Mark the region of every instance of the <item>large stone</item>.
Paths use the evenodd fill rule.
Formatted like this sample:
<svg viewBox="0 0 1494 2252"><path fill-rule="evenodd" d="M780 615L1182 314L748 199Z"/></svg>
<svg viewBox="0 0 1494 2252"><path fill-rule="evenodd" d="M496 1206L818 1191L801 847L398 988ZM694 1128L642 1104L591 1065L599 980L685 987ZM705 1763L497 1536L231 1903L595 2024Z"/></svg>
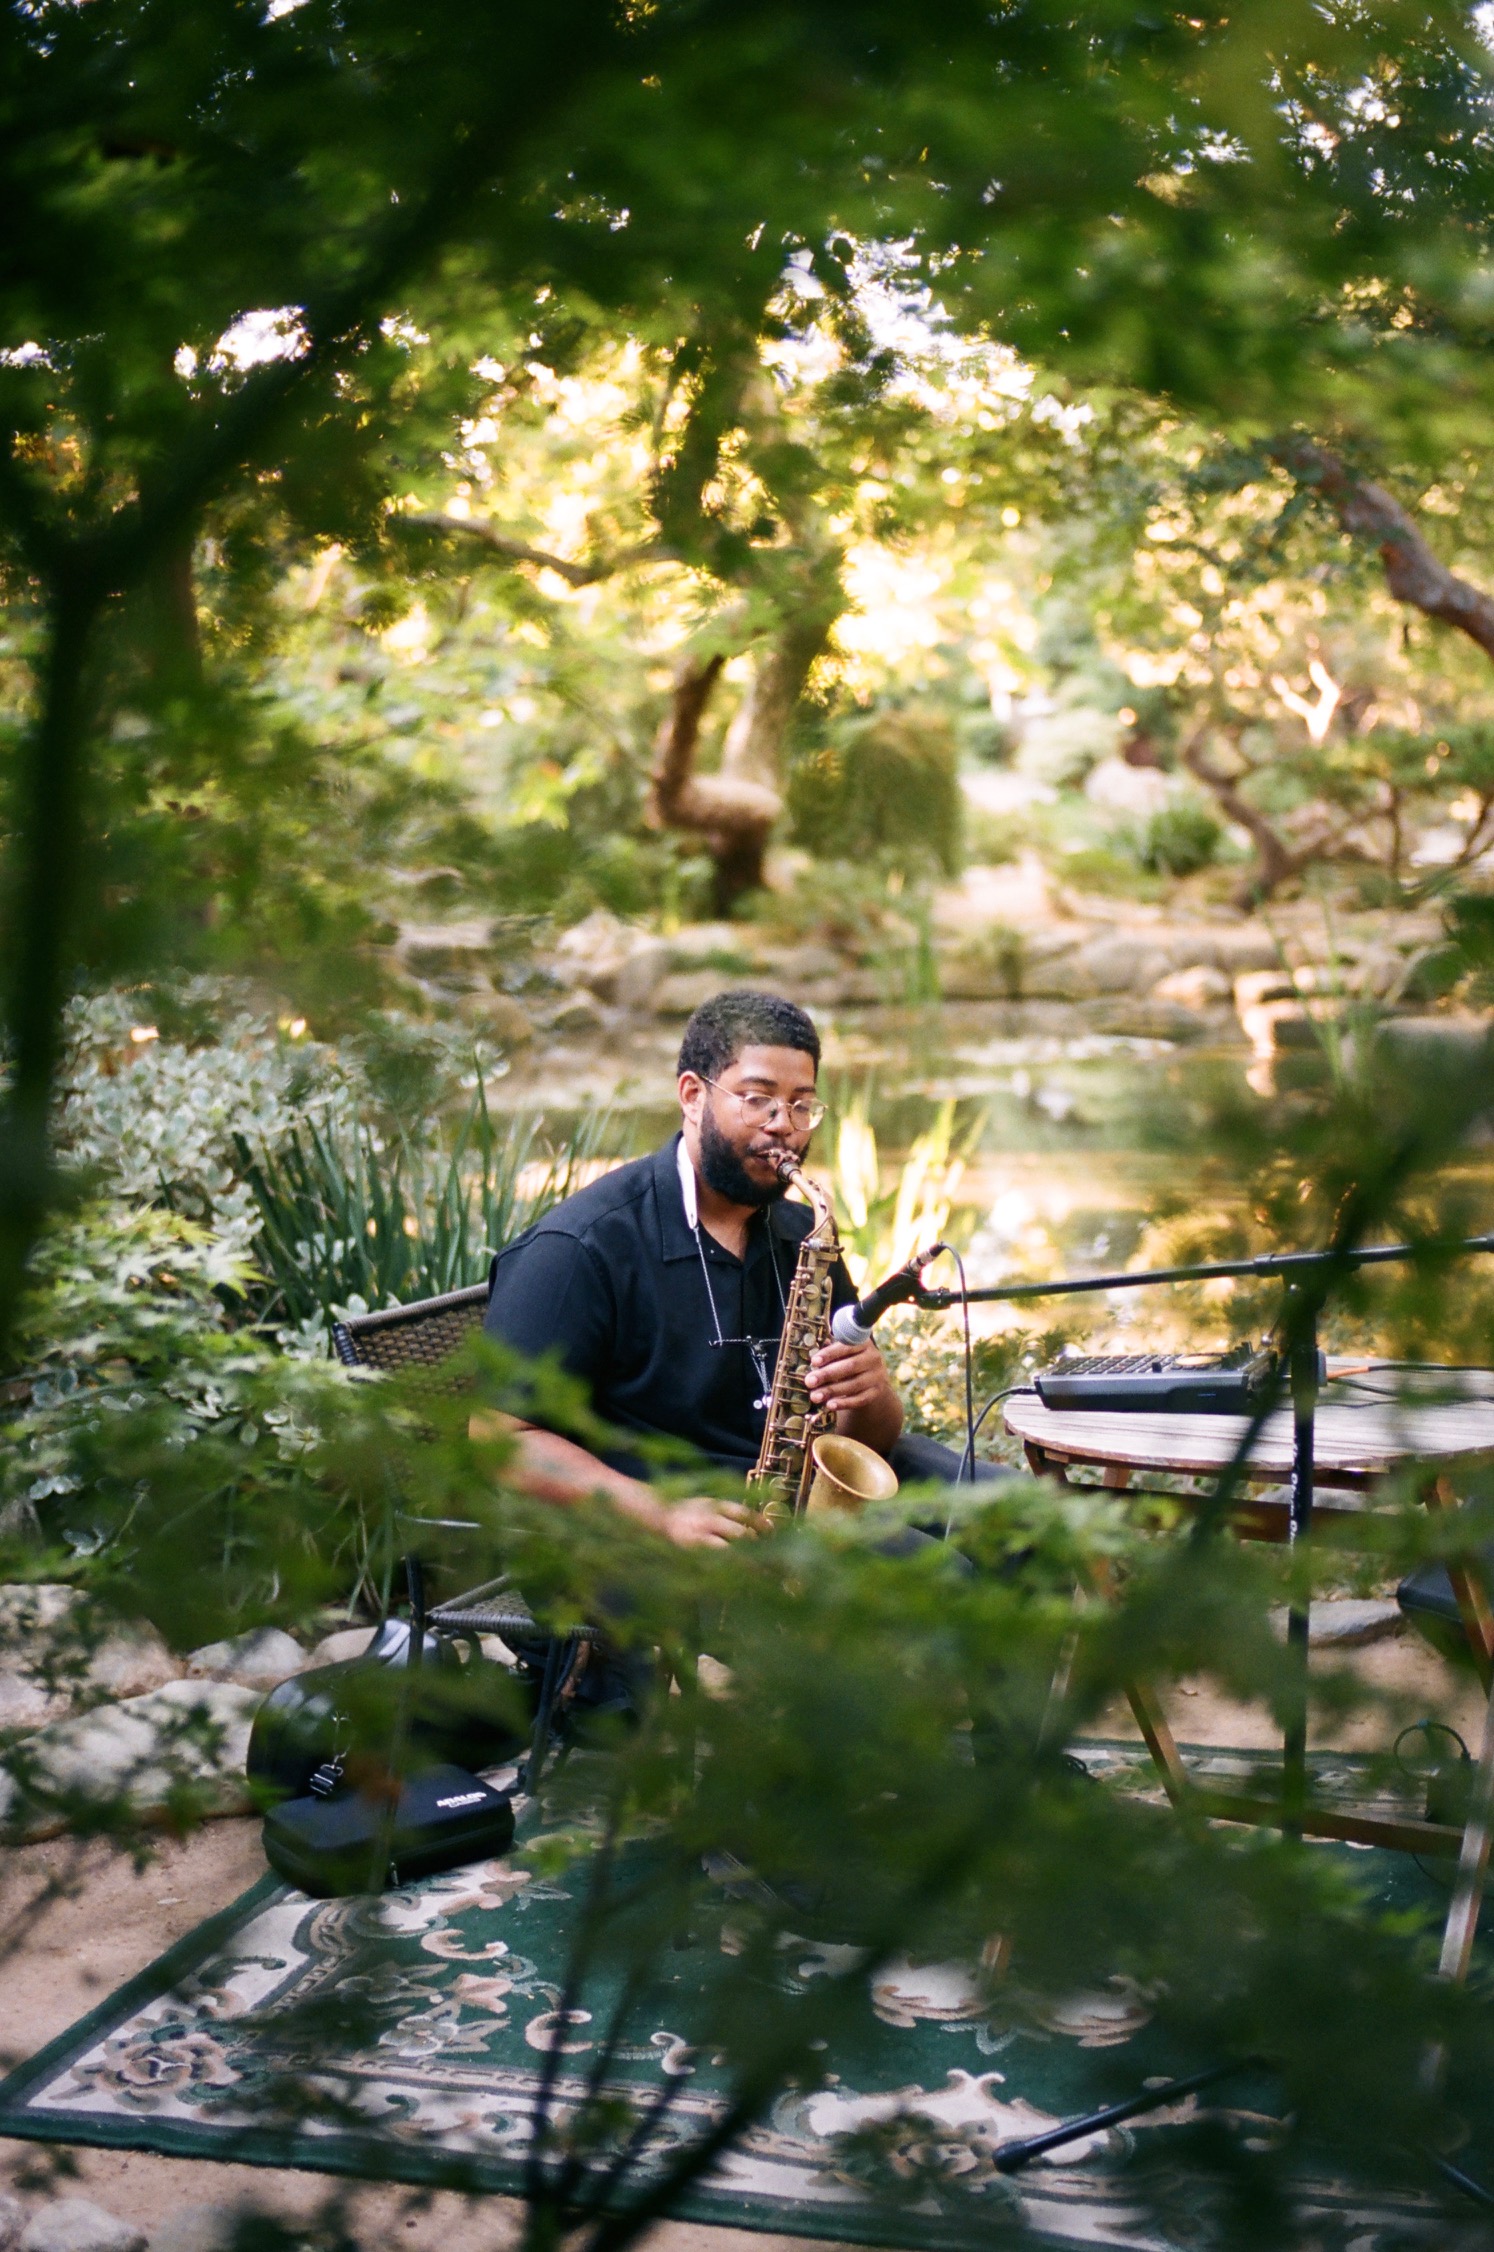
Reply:
<svg viewBox="0 0 1494 2252"><path fill-rule="evenodd" d="M0 1730L34 1730L66 1716L77 1706L108 1697L134 1696L157 1688L179 1677L184 1670L153 1626L144 1623L109 1621L90 1608L83 1591L63 1583L0 1586Z"/></svg>
<svg viewBox="0 0 1494 2252"><path fill-rule="evenodd" d="M1097 990L1087 968L1081 948L1066 948L1045 954L1029 954L1024 957L1020 992L1022 997L1040 1000L1076 1001L1094 999Z"/></svg>
<svg viewBox="0 0 1494 2252"><path fill-rule="evenodd" d="M251 1804L243 1771L250 1728L261 1699L258 1693L229 1682L178 1680L146 1695L103 1706L45 1728L18 1747L0 1773L0 1823L27 1837L53 1836L67 1827L73 1813L118 1808L147 1819L184 1800L203 1814L245 1811Z"/></svg>
<svg viewBox="0 0 1494 2252"><path fill-rule="evenodd" d="M67 2197L48 2203L33 2214L20 2239L20 2252L146 2252L148 2240L145 2232L83 2197Z"/></svg>
<svg viewBox="0 0 1494 2252"><path fill-rule="evenodd" d="M412 973L418 976L437 978L465 977L474 978L486 970L493 942L493 925L489 918L476 918L447 924L405 925L400 928L396 949Z"/></svg>
<svg viewBox="0 0 1494 2252"><path fill-rule="evenodd" d="M589 992L603 1001L629 1007L645 1006L653 985L670 968L672 956L668 943L602 909L596 911L561 935L550 959L554 975L564 984Z"/></svg>
<svg viewBox="0 0 1494 2252"><path fill-rule="evenodd" d="M0 2190L0 2252L10 2252L10 2248L16 2244L26 2225L26 2211L20 2199L11 2192Z"/></svg>
<svg viewBox="0 0 1494 2252"><path fill-rule="evenodd" d="M1167 952L1139 933L1117 932L1090 942L1079 952L1082 969L1095 994L1130 993L1147 994L1171 965Z"/></svg>
<svg viewBox="0 0 1494 2252"><path fill-rule="evenodd" d="M366 1623L333 1631L316 1644L308 1662L310 1667L320 1667L347 1662L362 1655L369 1646L376 1630Z"/></svg>
<svg viewBox="0 0 1494 2252"><path fill-rule="evenodd" d="M1251 970L1235 977L1233 987L1235 1005L1243 1020L1245 1011L1275 1000L1296 998L1298 989L1291 972L1278 964L1269 969Z"/></svg>
<svg viewBox="0 0 1494 2252"><path fill-rule="evenodd" d="M763 948L759 963L759 974L767 974L779 988L791 994L798 988L839 980L845 968L841 956L826 945L804 944L799 946Z"/></svg>
<svg viewBox="0 0 1494 2252"><path fill-rule="evenodd" d="M1384 1001L1394 1001L1405 981L1407 969L1406 958L1392 946L1368 948L1350 970L1347 981L1352 991L1363 996Z"/></svg>
<svg viewBox="0 0 1494 2252"><path fill-rule="evenodd" d="M176 2205L150 2232L150 2252L231 2252L246 2224L254 2225L253 2208L238 2204L205 2202Z"/></svg>
<svg viewBox="0 0 1494 2252"><path fill-rule="evenodd" d="M187 1667L192 1676L235 1682L244 1687L266 1691L303 1670L308 1662L305 1651L289 1634L276 1627L263 1627L198 1649L191 1653Z"/></svg>
<svg viewBox="0 0 1494 2252"><path fill-rule="evenodd" d="M1266 970L1279 962L1279 947L1271 933L1260 926L1247 923L1233 926L1206 926L1172 933L1167 943L1175 967L1188 967L1198 963L1215 967L1231 978L1252 970Z"/></svg>
<svg viewBox="0 0 1494 2252"><path fill-rule="evenodd" d="M602 1031L606 1021L601 1007L589 992L577 990L545 1014L546 1029L557 1034L573 1037L584 1037Z"/></svg>
<svg viewBox="0 0 1494 2252"><path fill-rule="evenodd" d="M1309 1617L1310 1641L1324 1648L1358 1647L1400 1634L1407 1622L1395 1600L1337 1598L1311 1603ZM1287 1613L1283 1608L1272 1612L1272 1623L1279 1635L1286 1633Z"/></svg>
<svg viewBox="0 0 1494 2252"><path fill-rule="evenodd" d="M718 920L681 926L669 941L674 966L681 970L740 963L738 975L745 974L758 962L759 936L750 926ZM733 973L726 968L722 974L727 981Z"/></svg>
<svg viewBox="0 0 1494 2252"><path fill-rule="evenodd" d="M1386 1019L1376 1029L1377 1044L1394 1056L1435 1068L1440 1064L1465 1068L1487 1061L1491 1048L1491 1022L1487 1018L1470 1015L1414 1015Z"/></svg>
<svg viewBox="0 0 1494 2252"><path fill-rule="evenodd" d="M1197 1040L1207 1030L1207 1020L1199 1011L1177 1002L1123 995L1096 1003L1091 1023L1094 1030L1113 1037L1125 1037L1181 1043Z"/></svg>
<svg viewBox="0 0 1494 2252"><path fill-rule="evenodd" d="M509 1050L523 1046L533 1038L535 1029L533 1022L520 1003L507 994L495 991L481 1002L480 1008L485 1030L502 1047Z"/></svg>
<svg viewBox="0 0 1494 2252"><path fill-rule="evenodd" d="M863 968L843 970L830 988L824 1006L872 1006L883 1005L900 998L886 970ZM806 1001L805 996L794 996Z"/></svg>
<svg viewBox="0 0 1494 2252"><path fill-rule="evenodd" d="M1232 997L1230 981L1218 967L1198 962L1191 967L1170 971L1153 986L1151 998L1155 1001L1175 1004L1191 1010L1200 1011L1228 1003Z"/></svg>
<svg viewBox="0 0 1494 2252"><path fill-rule="evenodd" d="M1108 930L1084 937L1077 945L1067 935L1056 945L1041 946L1029 938L1024 945L1021 988L1024 997L1086 1000L1128 993L1145 994L1173 966L1166 950L1139 932Z"/></svg>
<svg viewBox="0 0 1494 2252"><path fill-rule="evenodd" d="M673 956L669 944L661 939L648 939L631 950L617 968L609 995L600 983L593 988L620 1007L636 1011L650 1006L658 986L669 973Z"/></svg>
<svg viewBox="0 0 1494 2252"><path fill-rule="evenodd" d="M672 973L661 980L652 995L652 1008L656 1014L668 1017L688 1017L707 999L744 982L741 978L734 979L718 969L698 969Z"/></svg>
<svg viewBox="0 0 1494 2252"><path fill-rule="evenodd" d="M557 976L594 987L596 972L616 965L626 951L629 927L606 909L597 909L563 932L555 942L552 965Z"/></svg>

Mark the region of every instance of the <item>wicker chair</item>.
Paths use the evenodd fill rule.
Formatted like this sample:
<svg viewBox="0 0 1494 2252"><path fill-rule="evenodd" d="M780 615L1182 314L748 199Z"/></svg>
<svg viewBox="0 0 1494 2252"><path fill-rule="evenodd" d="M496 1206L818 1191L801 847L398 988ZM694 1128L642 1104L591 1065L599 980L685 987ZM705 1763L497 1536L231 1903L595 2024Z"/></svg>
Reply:
<svg viewBox="0 0 1494 2252"><path fill-rule="evenodd" d="M345 1366L387 1373L427 1372L436 1387L447 1390L456 1389L455 1379L441 1369L482 1325L489 1296L489 1285L483 1284L379 1312L355 1316L333 1325L333 1345L338 1358Z"/></svg>
<svg viewBox="0 0 1494 2252"><path fill-rule="evenodd" d="M333 1325L333 1347L343 1366L371 1373L413 1375L430 1390L455 1393L463 1389L462 1379L449 1365L482 1324L490 1292L486 1283L391 1309L348 1318ZM535 1788L550 1746L555 1714L579 1672L583 1654L598 1637L585 1627L564 1636L549 1635L506 1581L489 1582L449 1601L424 1608L422 1573L411 1567L412 1635L419 1636L422 1624L438 1635L494 1634L543 1662L533 1743L523 1782L527 1791ZM448 1521L452 1530L477 1528Z"/></svg>

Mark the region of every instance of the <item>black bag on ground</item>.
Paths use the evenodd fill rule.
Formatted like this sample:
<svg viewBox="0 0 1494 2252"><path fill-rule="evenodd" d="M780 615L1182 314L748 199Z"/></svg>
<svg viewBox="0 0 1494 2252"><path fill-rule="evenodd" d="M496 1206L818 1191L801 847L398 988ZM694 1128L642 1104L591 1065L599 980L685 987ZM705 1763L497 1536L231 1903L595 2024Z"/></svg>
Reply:
<svg viewBox="0 0 1494 2252"><path fill-rule="evenodd" d="M475 1665L464 1666L451 1643L428 1632L419 1664L410 1666L410 1629L402 1620L390 1619L372 1631L368 1646L355 1658L290 1676L265 1697L252 1724L245 1771L261 1806L306 1794L316 1773L354 1748L392 1742L397 1729L396 1704L405 1699L410 1746L427 1762L447 1762L472 1768L498 1765L525 1749L528 1735L501 1713L485 1710Z"/></svg>
<svg viewBox="0 0 1494 2252"><path fill-rule="evenodd" d="M339 1786L329 1795L307 1794L274 1806L265 1818L262 1845L271 1867L289 1883L318 1898L374 1893L470 1862L502 1855L513 1844L514 1820L511 1798L461 1768L443 1763L419 1769L400 1781L391 1810L392 1777L380 1791Z"/></svg>

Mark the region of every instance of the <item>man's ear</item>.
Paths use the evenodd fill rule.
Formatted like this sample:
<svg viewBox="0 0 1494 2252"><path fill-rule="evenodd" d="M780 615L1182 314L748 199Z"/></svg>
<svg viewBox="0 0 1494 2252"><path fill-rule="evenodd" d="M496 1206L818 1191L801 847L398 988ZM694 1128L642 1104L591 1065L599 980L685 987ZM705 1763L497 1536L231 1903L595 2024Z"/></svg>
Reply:
<svg viewBox="0 0 1494 2252"><path fill-rule="evenodd" d="M705 1083L696 1072L688 1070L679 1075L678 1092L682 1113L692 1124L697 1123L705 1102L707 1091Z"/></svg>

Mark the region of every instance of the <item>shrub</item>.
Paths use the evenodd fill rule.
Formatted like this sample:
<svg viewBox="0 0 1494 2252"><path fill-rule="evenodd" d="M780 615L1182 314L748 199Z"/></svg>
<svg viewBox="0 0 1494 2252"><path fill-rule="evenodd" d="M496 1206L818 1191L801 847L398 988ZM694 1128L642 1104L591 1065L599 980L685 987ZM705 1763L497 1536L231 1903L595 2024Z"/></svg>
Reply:
<svg viewBox="0 0 1494 2252"><path fill-rule="evenodd" d="M236 1137L239 1167L257 1203L259 1224L255 1253L270 1287L261 1317L315 1331L348 1307L379 1309L482 1282L493 1254L582 1182L581 1168L610 1144L611 1124L606 1112L587 1113L559 1148L543 1139L541 1118L520 1115L495 1123L479 1083L468 1114L452 1136L435 1127L416 1141L395 1130L382 1132L345 1104L325 1117L303 1119L267 1148Z"/></svg>
<svg viewBox="0 0 1494 2252"><path fill-rule="evenodd" d="M803 751L790 774L788 800L794 841L824 859L877 860L911 874L936 870L953 875L962 859L962 803L954 732L946 716L907 709L886 709L829 725L822 739Z"/></svg>
<svg viewBox="0 0 1494 2252"><path fill-rule="evenodd" d="M1143 867L1152 872L1182 878L1214 863L1224 839L1224 827L1211 808L1194 798L1181 798L1159 808L1148 818L1139 842L1138 857Z"/></svg>

